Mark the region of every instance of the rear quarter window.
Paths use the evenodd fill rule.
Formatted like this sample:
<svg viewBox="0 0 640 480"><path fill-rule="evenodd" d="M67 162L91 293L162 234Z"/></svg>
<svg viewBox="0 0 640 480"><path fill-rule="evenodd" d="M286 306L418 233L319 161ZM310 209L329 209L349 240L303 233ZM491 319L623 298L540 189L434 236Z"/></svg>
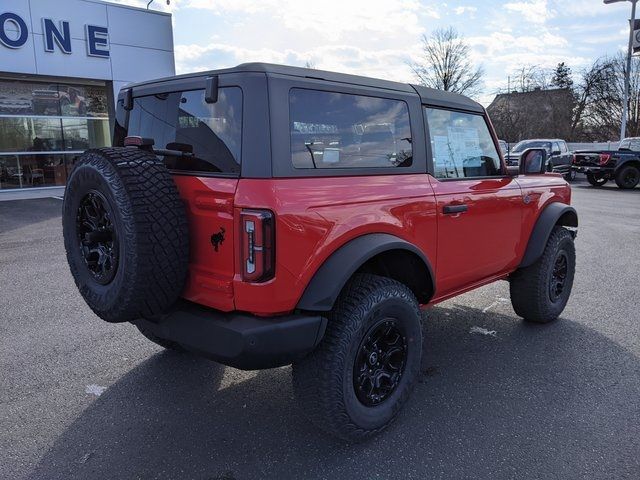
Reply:
<svg viewBox="0 0 640 480"><path fill-rule="evenodd" d="M128 125L128 135L154 139L154 148L185 152L181 155L165 154L163 157L167 167L173 170L202 173L232 175L236 176L240 175L242 132L242 90L238 87L224 87L219 89L218 100L215 104L209 104L204 101L204 90L166 93L135 98Z"/></svg>
<svg viewBox="0 0 640 480"><path fill-rule="evenodd" d="M408 106L404 101L359 95L294 88L289 93L291 161L295 169L343 169L366 168L400 168L412 166L413 158L411 132Z"/></svg>

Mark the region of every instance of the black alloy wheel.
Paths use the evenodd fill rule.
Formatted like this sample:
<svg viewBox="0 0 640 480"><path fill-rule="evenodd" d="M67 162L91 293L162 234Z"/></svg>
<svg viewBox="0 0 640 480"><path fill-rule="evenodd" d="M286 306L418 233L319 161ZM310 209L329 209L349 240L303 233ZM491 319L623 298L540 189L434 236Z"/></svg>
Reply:
<svg viewBox="0 0 640 480"><path fill-rule="evenodd" d="M561 226L555 226L551 233L541 257L532 264L528 266L520 268L510 276L510 295L514 311L526 321L538 323L546 323L556 320L565 308L570 296L575 275L576 258L573 232Z"/></svg>
<svg viewBox="0 0 640 480"><path fill-rule="evenodd" d="M619 188L626 189L632 189L636 187L640 181L640 170L633 165L629 165L622 168L616 175L616 183Z"/></svg>
<svg viewBox="0 0 640 480"><path fill-rule="evenodd" d="M173 178L161 159L150 153L133 147L117 147L87 150L77 161L68 179L64 197L62 217L64 242L69 268L80 293L91 309L101 318L109 322L126 322L142 318L151 319L166 312L181 295L188 271L189 243L186 212Z"/></svg>
<svg viewBox="0 0 640 480"><path fill-rule="evenodd" d="M364 406L376 406L388 399L396 389L403 375L407 356L407 343L406 339L393 318L385 318L371 328L361 343L355 358L353 376L354 388L358 399Z"/></svg>
<svg viewBox="0 0 640 480"><path fill-rule="evenodd" d="M420 307L413 291L398 281L373 274L360 273L353 276L345 286L328 317L327 327L322 340L314 351L293 364L293 388L302 410L312 423L332 434L349 441L362 441L379 433L393 421L405 403L419 376L422 353L422 336Z"/></svg>
<svg viewBox="0 0 640 480"><path fill-rule="evenodd" d="M564 291L566 281L568 272L568 259L565 251L560 251L557 256L551 273L551 279L549 283L549 296L552 302L556 302L561 298Z"/></svg>
<svg viewBox="0 0 640 480"><path fill-rule="evenodd" d="M600 187L607 183L608 179L603 177L597 177L591 173L587 173L586 177L589 184L595 187Z"/></svg>
<svg viewBox="0 0 640 480"><path fill-rule="evenodd" d="M76 231L81 255L85 265L96 282L102 285L107 285L112 281L117 271L119 259L119 246L115 230L112 210L106 198L99 192L91 189L81 200L77 210L76 223Z"/></svg>

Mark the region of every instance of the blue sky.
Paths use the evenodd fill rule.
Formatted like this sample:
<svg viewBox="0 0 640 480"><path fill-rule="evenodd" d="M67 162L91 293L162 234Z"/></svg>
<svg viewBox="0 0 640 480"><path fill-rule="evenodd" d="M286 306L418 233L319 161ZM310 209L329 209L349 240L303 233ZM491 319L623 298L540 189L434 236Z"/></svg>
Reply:
<svg viewBox="0 0 640 480"><path fill-rule="evenodd" d="M485 69L484 93L480 100L487 104L499 87L505 87L508 74L520 66L528 64L551 67L563 60L576 72L587 66L597 57L626 49L630 2L604 6L601 0L536 0L439 2L408 0L173 0L168 8L163 0L156 0L152 8L173 12L173 16L177 71L181 73L225 67L248 61L262 61L298 65L310 61L318 68L366 75L401 81L414 81L406 61L420 57L420 37L440 27L454 26L465 37L473 51L473 60ZM120 3L142 6L147 0L114 0Z"/></svg>

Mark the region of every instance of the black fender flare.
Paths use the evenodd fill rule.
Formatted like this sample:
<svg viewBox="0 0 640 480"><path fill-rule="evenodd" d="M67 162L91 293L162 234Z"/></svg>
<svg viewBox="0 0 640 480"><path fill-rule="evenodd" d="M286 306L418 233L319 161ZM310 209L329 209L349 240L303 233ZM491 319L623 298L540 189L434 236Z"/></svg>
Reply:
<svg viewBox="0 0 640 480"><path fill-rule="evenodd" d="M553 228L557 225L561 225L571 227L578 227L578 218L576 210L570 206L559 202L555 202L546 206L540 214L533 229L529 238L526 250L519 267L520 268L529 266L541 257Z"/></svg>
<svg viewBox="0 0 640 480"><path fill-rule="evenodd" d="M414 245L394 235L382 233L375 233L361 236L351 240L342 246L330 255L316 272L308 284L296 307L301 310L312 311L327 311L331 310L341 291L349 279L365 262L381 253L392 250L405 250L418 256L423 262L429 273L431 285L431 291L435 293L435 288L433 270L429 261L423 252Z"/></svg>

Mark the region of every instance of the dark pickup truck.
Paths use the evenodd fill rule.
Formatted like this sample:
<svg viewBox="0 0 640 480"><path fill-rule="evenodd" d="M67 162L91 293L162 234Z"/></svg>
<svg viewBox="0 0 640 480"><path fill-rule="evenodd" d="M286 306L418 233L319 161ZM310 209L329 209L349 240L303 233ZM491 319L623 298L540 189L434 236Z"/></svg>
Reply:
<svg viewBox="0 0 640 480"><path fill-rule="evenodd" d="M614 180L619 188L626 189L633 189L640 181L640 137L633 138L625 138L620 144L618 150L594 151L580 151L574 153L572 169L577 172L585 173L588 181L593 186L600 187L610 180Z"/></svg>
<svg viewBox="0 0 640 480"><path fill-rule="evenodd" d="M518 166L520 155L526 150L532 148L541 148L547 150L547 155L548 163L547 167L549 171L562 174L567 181L574 180L575 174L571 168L572 154L569 150L567 143L561 139L531 139L521 141L514 146L505 156L506 161L508 166Z"/></svg>

